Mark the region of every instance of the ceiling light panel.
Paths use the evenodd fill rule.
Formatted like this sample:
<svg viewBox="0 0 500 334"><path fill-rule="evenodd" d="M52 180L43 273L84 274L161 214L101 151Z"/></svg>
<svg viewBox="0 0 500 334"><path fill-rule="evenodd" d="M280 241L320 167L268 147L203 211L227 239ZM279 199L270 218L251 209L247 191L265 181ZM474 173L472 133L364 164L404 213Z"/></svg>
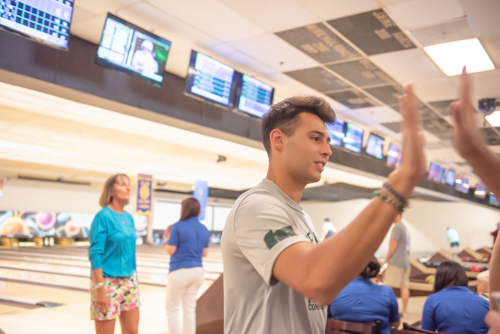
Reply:
<svg viewBox="0 0 500 334"><path fill-rule="evenodd" d="M467 66L467 73L472 73L493 70L495 67L485 50L478 39L474 37L474 39L463 40L424 47L424 50L429 56L447 76L452 76L461 74L464 66Z"/></svg>
<svg viewBox="0 0 500 334"><path fill-rule="evenodd" d="M485 117L489 124L494 127L500 127L500 110L498 110L493 113L492 114Z"/></svg>

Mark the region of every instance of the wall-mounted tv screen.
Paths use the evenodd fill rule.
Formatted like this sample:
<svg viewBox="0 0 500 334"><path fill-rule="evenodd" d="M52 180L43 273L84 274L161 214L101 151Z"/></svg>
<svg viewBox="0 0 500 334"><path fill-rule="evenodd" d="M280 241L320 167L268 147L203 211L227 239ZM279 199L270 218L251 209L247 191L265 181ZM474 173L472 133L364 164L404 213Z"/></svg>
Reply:
<svg viewBox="0 0 500 334"><path fill-rule="evenodd" d="M455 189L459 191L460 192L467 194L469 191L469 180L463 176L461 175L457 175L455 182Z"/></svg>
<svg viewBox="0 0 500 334"><path fill-rule="evenodd" d="M367 154L378 159L383 159L383 150L384 140L383 138L373 134L374 133L370 133L367 144L366 150L365 150Z"/></svg>
<svg viewBox="0 0 500 334"><path fill-rule="evenodd" d="M392 143L390 145L389 143L389 148L387 154L387 165L391 167L397 167L400 165L401 161L401 148L397 145L396 145Z"/></svg>
<svg viewBox="0 0 500 334"><path fill-rule="evenodd" d="M170 49L171 42L153 34L113 15L108 12L97 53L96 63L100 65L122 71L128 74L138 78L144 79L151 83L158 85L163 81L163 77L165 66Z"/></svg>
<svg viewBox="0 0 500 334"><path fill-rule="evenodd" d="M433 162L431 162L428 174L428 180L435 181L437 181L439 172L440 172L441 168L442 167Z"/></svg>
<svg viewBox="0 0 500 334"><path fill-rule="evenodd" d="M477 183L476 186L474 193L474 196L478 198L483 199L486 197L486 190L485 186L479 183Z"/></svg>
<svg viewBox="0 0 500 334"><path fill-rule="evenodd" d="M69 32L73 14L74 0L25 0L21 1L9 0L0 0L0 27L23 35L53 47L66 50L68 46Z"/></svg>
<svg viewBox="0 0 500 334"><path fill-rule="evenodd" d="M445 183L451 186L454 186L455 184L455 175L456 175L455 171L450 169L447 173L446 176Z"/></svg>
<svg viewBox="0 0 500 334"><path fill-rule="evenodd" d="M489 204L492 205L496 206L500 206L500 204L494 194L490 192L489 197Z"/></svg>
<svg viewBox="0 0 500 334"><path fill-rule="evenodd" d="M261 118L264 114L268 112L269 108L272 104L274 92L274 88L271 86L248 75L236 72L237 76L236 101L238 110Z"/></svg>
<svg viewBox="0 0 500 334"><path fill-rule="evenodd" d="M347 123L345 136L343 140L343 146L347 149L356 153L361 153L362 147L363 138L363 134L364 130L362 128L351 123Z"/></svg>
<svg viewBox="0 0 500 334"><path fill-rule="evenodd" d="M436 182L440 183L444 183L446 178L446 168L442 166L440 166L437 177Z"/></svg>
<svg viewBox="0 0 500 334"><path fill-rule="evenodd" d="M186 85L185 92L197 97L226 106L232 106L232 102L231 97L233 96L235 87L235 70L232 68L212 58L193 50L191 56Z"/></svg>
<svg viewBox="0 0 500 334"><path fill-rule="evenodd" d="M326 123L328 132L331 140L330 145L341 146L343 140L345 136L345 130L346 124L344 120L338 117L337 116L336 121L337 122L331 123Z"/></svg>

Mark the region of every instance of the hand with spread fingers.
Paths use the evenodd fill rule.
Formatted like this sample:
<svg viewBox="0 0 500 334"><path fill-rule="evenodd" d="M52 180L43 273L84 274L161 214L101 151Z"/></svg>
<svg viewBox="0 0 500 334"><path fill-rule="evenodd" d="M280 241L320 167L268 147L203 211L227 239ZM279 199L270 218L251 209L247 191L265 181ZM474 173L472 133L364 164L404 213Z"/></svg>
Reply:
<svg viewBox="0 0 500 334"><path fill-rule="evenodd" d="M461 78L460 88L459 91L460 95L458 100L454 102L450 105L450 112L453 117L455 125L452 134L453 143L458 152L466 159L472 158L476 155L481 154L487 148L483 141L479 130L476 123L475 113L470 100L470 78L466 71L465 66Z"/></svg>
<svg viewBox="0 0 500 334"><path fill-rule="evenodd" d="M403 118L402 125L403 140L402 147L402 163L394 172L389 175L388 182L394 189L406 198L409 198L413 190L426 170L426 161L424 153L425 139L420 131L421 119L416 96L415 96L411 85L406 85L404 94L399 99Z"/></svg>

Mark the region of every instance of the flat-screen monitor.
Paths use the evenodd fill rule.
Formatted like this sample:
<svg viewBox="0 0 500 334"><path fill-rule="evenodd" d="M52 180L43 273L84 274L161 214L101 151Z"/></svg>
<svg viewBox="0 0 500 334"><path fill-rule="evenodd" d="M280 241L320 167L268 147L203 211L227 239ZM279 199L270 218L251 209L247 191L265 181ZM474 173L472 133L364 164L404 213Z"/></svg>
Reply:
<svg viewBox="0 0 500 334"><path fill-rule="evenodd" d="M486 190L485 186L479 183L477 183L476 186L474 193L474 196L478 198L483 199L486 197Z"/></svg>
<svg viewBox="0 0 500 334"><path fill-rule="evenodd" d="M446 175L445 183L451 186L454 186L455 184L455 176L456 174L454 170L449 169Z"/></svg>
<svg viewBox="0 0 500 334"><path fill-rule="evenodd" d="M401 161L401 147L392 143L390 145L389 143L389 148L387 154L387 165L391 167L397 167L400 165Z"/></svg>
<svg viewBox="0 0 500 334"><path fill-rule="evenodd" d="M134 25L109 13L108 12L97 53L96 63L103 66L115 69L157 85L163 81L163 77L165 66L170 49L171 42Z"/></svg>
<svg viewBox="0 0 500 334"><path fill-rule="evenodd" d="M500 204L494 194L490 192L489 197L489 204L492 205L496 206L500 206Z"/></svg>
<svg viewBox="0 0 500 334"><path fill-rule="evenodd" d="M0 0L0 27L20 34L53 47L66 50L68 46L69 32L73 14L74 0L25 0L21 1L9 0Z"/></svg>
<svg viewBox="0 0 500 334"><path fill-rule="evenodd" d="M192 50L185 91L188 94L225 106L232 106L232 98L235 88L235 70L232 68L208 56Z"/></svg>
<svg viewBox="0 0 500 334"><path fill-rule="evenodd" d="M365 151L369 155L378 159L383 159L383 150L384 140L383 138L372 133L370 133Z"/></svg>
<svg viewBox="0 0 500 334"><path fill-rule="evenodd" d="M433 162L431 162L428 174L428 179L432 181L437 181L439 172L441 170L441 166Z"/></svg>
<svg viewBox="0 0 500 334"><path fill-rule="evenodd" d="M236 72L237 76L236 101L237 105L237 109L248 114L262 118L265 113L267 113L273 101L274 89L273 87L248 75Z"/></svg>
<svg viewBox="0 0 500 334"><path fill-rule="evenodd" d="M442 166L440 166L437 177L436 182L440 183L444 183L446 178L446 168Z"/></svg>
<svg viewBox="0 0 500 334"><path fill-rule="evenodd" d="M339 146L341 146L345 135L346 122L342 119L338 117L337 117L335 122L333 123L326 123L328 132L330 136L331 142L330 140L330 145Z"/></svg>
<svg viewBox="0 0 500 334"><path fill-rule="evenodd" d="M463 176L461 175L457 175L455 182L455 188L460 192L467 194L469 191L469 180Z"/></svg>
<svg viewBox="0 0 500 334"><path fill-rule="evenodd" d="M351 123L347 123L345 136L343 140L343 146L347 149L356 153L361 153L362 147L363 138L363 134L364 130L362 128Z"/></svg>

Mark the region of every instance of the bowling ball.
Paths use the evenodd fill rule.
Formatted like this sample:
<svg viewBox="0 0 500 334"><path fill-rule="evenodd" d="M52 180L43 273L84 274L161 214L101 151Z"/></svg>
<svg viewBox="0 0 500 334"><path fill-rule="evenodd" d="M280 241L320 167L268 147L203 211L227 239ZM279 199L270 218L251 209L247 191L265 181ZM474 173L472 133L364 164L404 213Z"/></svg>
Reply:
<svg viewBox="0 0 500 334"><path fill-rule="evenodd" d="M430 275L426 277L425 281L426 283L434 285L435 281L435 275Z"/></svg>
<svg viewBox="0 0 500 334"><path fill-rule="evenodd" d="M23 219L21 217L17 216L13 216L13 217L8 218L4 224L0 226L0 235L28 235L30 234L30 230Z"/></svg>
<svg viewBox="0 0 500 334"><path fill-rule="evenodd" d="M47 231L54 227L54 226L56 222L56 214L52 212L41 212L41 211L36 214L35 221L39 229L43 231Z"/></svg>
<svg viewBox="0 0 500 334"><path fill-rule="evenodd" d="M470 272L480 272L482 271L482 267L478 265L474 265L470 267Z"/></svg>
<svg viewBox="0 0 500 334"><path fill-rule="evenodd" d="M462 261L467 262L478 262L476 258L471 257L467 256L463 256L465 257L462 257Z"/></svg>

